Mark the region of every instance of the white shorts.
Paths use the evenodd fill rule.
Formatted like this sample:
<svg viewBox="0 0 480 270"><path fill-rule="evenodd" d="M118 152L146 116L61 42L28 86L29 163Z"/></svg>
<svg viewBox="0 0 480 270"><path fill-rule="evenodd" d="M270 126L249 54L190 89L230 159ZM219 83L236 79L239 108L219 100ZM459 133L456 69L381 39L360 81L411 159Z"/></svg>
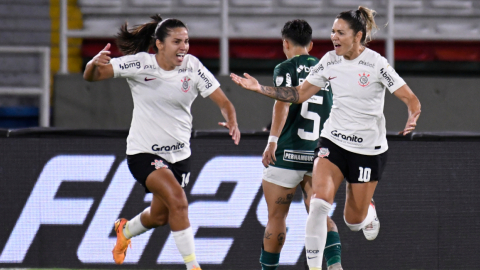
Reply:
<svg viewBox="0 0 480 270"><path fill-rule="evenodd" d="M296 187L299 183L303 181L304 175L312 177L312 172L304 170L296 170L286 169L270 166L263 169L263 180L287 188L292 188Z"/></svg>

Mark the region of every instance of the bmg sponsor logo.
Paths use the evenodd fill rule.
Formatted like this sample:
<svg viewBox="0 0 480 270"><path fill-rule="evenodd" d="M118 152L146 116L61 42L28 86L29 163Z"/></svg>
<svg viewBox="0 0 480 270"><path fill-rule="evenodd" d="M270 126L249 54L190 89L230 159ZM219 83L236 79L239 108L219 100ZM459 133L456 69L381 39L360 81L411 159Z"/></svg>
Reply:
<svg viewBox="0 0 480 270"><path fill-rule="evenodd" d="M331 131L331 135L332 135L335 137L346 141L358 143L362 143L364 138L358 137L355 135L346 135L341 133L336 130L332 130L334 131Z"/></svg>
<svg viewBox="0 0 480 270"><path fill-rule="evenodd" d="M393 86L395 82L393 78L391 77L383 67L380 71L380 72L382 76L386 81L388 86L389 87Z"/></svg>
<svg viewBox="0 0 480 270"><path fill-rule="evenodd" d="M119 64L119 67L123 70L135 67L140 70L141 66L140 62L136 61L129 61L131 62L122 63L124 64Z"/></svg>
<svg viewBox="0 0 480 270"><path fill-rule="evenodd" d="M180 142L176 142L178 143L170 146L160 146L157 144L152 145L152 148L150 148L154 151L166 152L171 151L179 150L184 148L185 144Z"/></svg>
<svg viewBox="0 0 480 270"><path fill-rule="evenodd" d="M208 90L212 85L212 84L210 80L204 73L204 72L200 71L202 70L200 68L198 71L198 74L202 80L207 84L205 86Z"/></svg>

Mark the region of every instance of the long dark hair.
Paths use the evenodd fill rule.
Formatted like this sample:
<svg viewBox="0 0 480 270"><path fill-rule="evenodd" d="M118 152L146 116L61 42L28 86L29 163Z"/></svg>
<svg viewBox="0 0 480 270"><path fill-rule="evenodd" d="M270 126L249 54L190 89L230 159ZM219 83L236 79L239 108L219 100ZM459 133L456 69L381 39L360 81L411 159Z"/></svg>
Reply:
<svg viewBox="0 0 480 270"><path fill-rule="evenodd" d="M374 17L377 13L373 10L365 7L359 6L358 10L351 10L339 13L336 18L345 20L349 24L351 29L353 30L355 36L359 31L363 31L362 32L361 44L364 46L370 41L372 40L372 31L378 28L375 22Z"/></svg>
<svg viewBox="0 0 480 270"><path fill-rule="evenodd" d="M312 28L305 20L297 19L296 20L288 21L284 26L281 31L282 37L290 40L296 45L304 47L309 45L311 41L312 37Z"/></svg>
<svg viewBox="0 0 480 270"><path fill-rule="evenodd" d="M138 25L129 30L127 21L120 28L119 33L115 36L117 45L121 52L126 55L135 54L139 52L148 52L151 46L153 46L155 52L158 52L155 42L158 38L162 43L169 34L170 30L179 27L187 28L186 24L177 19L162 19L159 14L157 14L150 17L153 21L140 25Z"/></svg>

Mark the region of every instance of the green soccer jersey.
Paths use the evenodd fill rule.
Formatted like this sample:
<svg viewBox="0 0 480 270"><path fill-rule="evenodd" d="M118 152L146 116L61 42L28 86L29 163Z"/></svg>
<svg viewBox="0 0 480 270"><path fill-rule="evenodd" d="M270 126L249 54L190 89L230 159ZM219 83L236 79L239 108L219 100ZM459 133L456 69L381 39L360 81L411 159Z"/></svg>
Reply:
<svg viewBox="0 0 480 270"><path fill-rule="evenodd" d="M329 116L332 104L332 91L329 83L327 82L326 86L309 99L301 104L291 104L289 108L289 112L283 129L277 143L276 158L275 167L297 170L306 170L311 171L313 167L314 150L316 147L324 123ZM303 82L308 75L310 71L319 61L317 58L307 55L299 55L285 61L276 66L273 79L275 86L297 86Z"/></svg>

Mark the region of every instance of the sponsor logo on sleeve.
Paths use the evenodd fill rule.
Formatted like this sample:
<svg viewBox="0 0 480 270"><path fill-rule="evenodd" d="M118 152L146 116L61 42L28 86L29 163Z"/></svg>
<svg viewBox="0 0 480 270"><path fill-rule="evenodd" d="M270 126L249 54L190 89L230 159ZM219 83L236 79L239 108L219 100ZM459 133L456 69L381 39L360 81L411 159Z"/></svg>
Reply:
<svg viewBox="0 0 480 270"><path fill-rule="evenodd" d="M358 64L361 65L367 66L368 67L375 68L375 64L370 63L362 60L360 60Z"/></svg>
<svg viewBox="0 0 480 270"><path fill-rule="evenodd" d="M292 85L291 75L288 73L286 75L286 85L287 87L291 87Z"/></svg>
<svg viewBox="0 0 480 270"><path fill-rule="evenodd" d="M303 150L284 150L283 160L286 161L290 162L303 163L312 164L313 162L314 157L314 153L313 151Z"/></svg>
<svg viewBox="0 0 480 270"><path fill-rule="evenodd" d="M187 92L190 90L190 84L189 86L190 77L189 79L186 75L184 78L184 79L181 80L182 84L182 86L181 90L186 93Z"/></svg>
<svg viewBox="0 0 480 270"><path fill-rule="evenodd" d="M122 70L129 69L134 67L138 69L142 68L141 67L141 65L139 61L133 60L134 61L130 61L125 63L119 64L119 66Z"/></svg>
<svg viewBox="0 0 480 270"><path fill-rule="evenodd" d="M324 70L324 68L322 64L320 64L312 68L311 74L315 74L319 72Z"/></svg>
<svg viewBox="0 0 480 270"><path fill-rule="evenodd" d="M395 81L387 71L383 68L380 71L380 73L385 80L388 87L390 87L394 85Z"/></svg>
<svg viewBox="0 0 480 270"><path fill-rule="evenodd" d="M210 78L209 78L204 74L205 73L200 70L202 69L198 69L198 74L200 77L205 83L206 90L207 89L209 89L213 85Z"/></svg>
<svg viewBox="0 0 480 270"><path fill-rule="evenodd" d="M283 76L277 76L275 80L276 85L277 87L281 85L282 84L284 80Z"/></svg>
<svg viewBox="0 0 480 270"><path fill-rule="evenodd" d="M362 76L362 74L358 74L360 77L358 82L360 86L365 87L368 85L369 85L369 80L370 74L366 74L364 72Z"/></svg>

